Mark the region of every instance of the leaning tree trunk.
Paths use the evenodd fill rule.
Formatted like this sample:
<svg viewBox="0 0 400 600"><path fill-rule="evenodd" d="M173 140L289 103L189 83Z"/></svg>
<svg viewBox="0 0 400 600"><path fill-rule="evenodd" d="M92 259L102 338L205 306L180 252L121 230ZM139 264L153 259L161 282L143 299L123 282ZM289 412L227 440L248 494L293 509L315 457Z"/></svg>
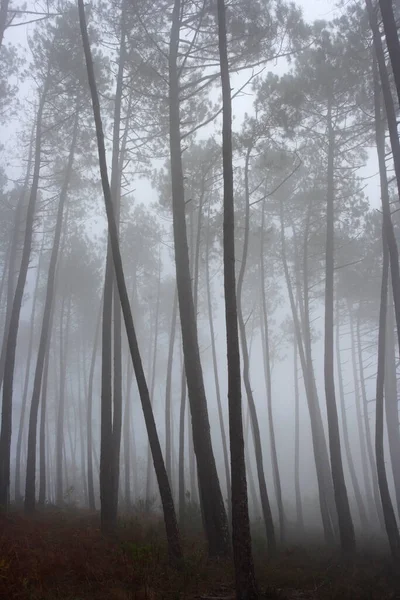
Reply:
<svg viewBox="0 0 400 600"><path fill-rule="evenodd" d="M116 279L129 347L143 409L144 417L152 453L164 514L169 553L172 560L181 560L182 552L173 499L159 440L151 404L149 392L144 372L134 325L124 274L118 236L118 230L114 213L114 208L108 176L104 138L99 102L85 15L83 0L78 0L78 5L81 33L86 63L89 86L91 94L98 149L99 165L105 205Z"/></svg>
<svg viewBox="0 0 400 600"><path fill-rule="evenodd" d="M326 251L325 282L325 320L324 361L324 374L331 466L335 498L338 516L339 531L342 551L347 554L352 554L355 550L355 537L343 469L338 419L335 391L334 372L334 249L334 159L335 137L332 121L332 110L331 103L329 99L328 108L328 167L327 174Z"/></svg>
<svg viewBox="0 0 400 600"><path fill-rule="evenodd" d="M232 512L232 536L237 600L250 600L258 598L258 592L255 577L251 541L246 474L243 430L239 340L235 274L235 232L232 133L232 106L227 41L225 7L224 0L218 0L218 26L223 110L222 147L224 192L223 248L225 312L228 368L228 393L231 470Z"/></svg>
<svg viewBox="0 0 400 600"><path fill-rule="evenodd" d="M185 466L184 452L185 446L184 442L185 420L186 396L186 376L183 364L182 366L181 387L180 409L179 430L179 447L178 470L178 484L179 488L178 492L179 500L179 524L183 532L185 529Z"/></svg>
<svg viewBox="0 0 400 600"><path fill-rule="evenodd" d="M400 538L395 515L390 495L386 472L384 453L384 389L385 367L386 321L388 292L389 255L383 227L382 237L383 245L383 265L379 322L378 351L378 363L376 387L376 413L375 446L379 487L381 498L386 530L393 559L397 565L400 559Z"/></svg>
<svg viewBox="0 0 400 600"><path fill-rule="evenodd" d="M75 120L73 128L72 138L66 170L59 200L53 244L50 260L47 283L46 294L40 338L36 364L30 412L28 438L27 468L26 475L25 498L25 512L32 512L35 507L35 498L37 422L42 381L46 350L49 343L50 321L54 299L55 289L56 271L63 223L64 209L71 177L77 139L79 118L78 98L75 103Z"/></svg>
<svg viewBox="0 0 400 600"><path fill-rule="evenodd" d="M240 337L243 359L243 379L247 397L252 423L252 428L254 439L257 471L260 490L262 510L266 529L269 550L271 554L276 553L276 543L275 532L267 489L264 470L261 437L256 408L250 380L250 366L245 324L242 307L242 291L247 259L249 232L249 216L250 210L248 193L246 193L245 219L243 249L238 278L237 291L237 307ZM246 155L246 161L245 172L248 172L248 167L251 149L251 145L249 145Z"/></svg>
<svg viewBox="0 0 400 600"><path fill-rule="evenodd" d="M41 412L39 436L39 485L38 506L45 506L46 496L47 476L46 471L48 464L46 461L46 437L48 434L48 430L46 433L46 424L48 381L49 375L50 349L52 326L54 314L54 306L52 312L49 333L48 345L46 351L46 355L43 374L41 404Z"/></svg>
<svg viewBox="0 0 400 600"><path fill-rule="evenodd" d="M102 311L102 303L101 301L98 315L96 321L96 325L89 374L87 398L87 463L88 485L88 493L89 509L94 511L96 507L95 504L94 481L93 474L93 434L92 425L93 403L93 388L96 359L98 348Z"/></svg>
<svg viewBox="0 0 400 600"><path fill-rule="evenodd" d="M296 507L297 525L301 536L304 532L304 521L302 501L300 486L300 404L299 389L298 366L298 354L296 337L294 335L293 350L294 385L295 405L295 433L294 448L295 452L294 463L294 470Z"/></svg>
<svg viewBox="0 0 400 600"><path fill-rule="evenodd" d="M282 497L282 493L277 453L275 436L275 432L273 420L272 399L271 362L270 353L268 315L265 288L264 242L265 212L265 199L262 204L262 214L260 240L260 281L261 293L262 315L262 337L264 361L264 368L265 382L267 394L267 402L272 465L279 517L280 531L280 541L282 545L285 543L286 523ZM248 196L248 174L246 171L246 194Z"/></svg>
<svg viewBox="0 0 400 600"><path fill-rule="evenodd" d="M178 65L181 1L175 0L173 9L169 53L169 106L170 128L170 150L172 185L173 223L177 285L186 377L187 381L189 401L192 418L193 440L197 462L200 496L203 503L204 522L210 555L227 555L230 548L228 523L217 471L211 438L210 427L204 383L199 348L190 272L185 213L185 198L181 149L179 81Z"/></svg>
<svg viewBox="0 0 400 600"><path fill-rule="evenodd" d="M7 506L9 498L10 464L12 421L13 386L18 328L23 296L30 259L33 234L33 227L40 172L43 112L49 85L50 74L49 76L50 64L41 94L36 121L34 168L31 188L26 218L25 233L21 262L12 307L6 351L3 385L3 394L0 445L0 505Z"/></svg>

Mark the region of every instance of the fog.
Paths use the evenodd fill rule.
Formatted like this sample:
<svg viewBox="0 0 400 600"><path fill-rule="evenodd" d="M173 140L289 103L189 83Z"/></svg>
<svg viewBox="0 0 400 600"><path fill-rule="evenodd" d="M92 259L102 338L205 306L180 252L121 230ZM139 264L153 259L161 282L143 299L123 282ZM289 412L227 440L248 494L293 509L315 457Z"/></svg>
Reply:
<svg viewBox="0 0 400 600"><path fill-rule="evenodd" d="M271 556L291 544L339 547L346 553L375 545L399 559L400 483L398 393L400 282L398 258L400 173L398 49L398 5L378 15L373 3L279 2L152 2L141 1L16 3L2 0L0 15L0 107L2 142L0 157L0 379L2 402L0 450L0 504L2 509L33 514L53 508L100 515L102 533L115 531L119 518L156 516L165 522L170 554L180 555L178 536L204 535L211 556L225 554L230 543L223 532L233 530L235 569L249 516L253 538L261 538Z"/></svg>

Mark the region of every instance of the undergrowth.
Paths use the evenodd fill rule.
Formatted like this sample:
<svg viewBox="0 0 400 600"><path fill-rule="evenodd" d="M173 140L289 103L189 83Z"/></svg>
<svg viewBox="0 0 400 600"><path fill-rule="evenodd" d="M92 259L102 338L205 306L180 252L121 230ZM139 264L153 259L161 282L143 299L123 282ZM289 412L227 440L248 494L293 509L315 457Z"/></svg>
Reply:
<svg viewBox="0 0 400 600"><path fill-rule="evenodd" d="M116 535L107 538L100 533L98 515L82 511L48 509L29 518L18 512L0 515L0 600L181 600L199 598L234 598L234 579L231 561L208 561L204 539L199 533L191 531L184 540L185 558L181 571L174 569L168 564L163 524L158 516L142 514L120 519ZM312 545L305 549L299 546L284 548L276 559L268 560L265 541L259 532L253 535L257 576L264 598L340 600L386 600L398 598L396 576L386 555L374 549L362 552L352 564L344 564L335 553Z"/></svg>

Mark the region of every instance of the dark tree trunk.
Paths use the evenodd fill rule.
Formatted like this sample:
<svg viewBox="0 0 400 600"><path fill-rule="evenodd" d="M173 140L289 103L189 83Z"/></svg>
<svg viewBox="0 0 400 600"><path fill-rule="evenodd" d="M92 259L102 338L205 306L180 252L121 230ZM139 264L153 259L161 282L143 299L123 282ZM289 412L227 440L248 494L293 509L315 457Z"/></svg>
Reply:
<svg viewBox="0 0 400 600"><path fill-rule="evenodd" d="M177 294L177 290L175 290L174 295L173 305L171 319L171 325L169 341L168 358L167 368L166 391L165 416L166 454L166 465L167 473L173 489L172 468L171 427L171 410L172 412L171 401L172 375L173 359L176 332L177 310L178 299Z"/></svg>
<svg viewBox="0 0 400 600"><path fill-rule="evenodd" d="M400 201L400 142L398 134L396 113L386 64L384 51L377 17L371 0L366 0L367 9L370 25L373 35L373 41L378 67L385 107L393 158L394 167ZM376 110L376 99L375 101L375 112Z"/></svg>
<svg viewBox="0 0 400 600"><path fill-rule="evenodd" d="M69 184L72 172L78 129L79 117L78 100L75 107L76 113L69 155L64 179L60 194L53 245L50 260L43 317L33 387L29 421L28 444L25 496L25 512L32 512L35 508L36 453L37 447L37 420L46 351L49 341L50 323L55 290L56 271L61 237L65 204L67 197Z"/></svg>
<svg viewBox="0 0 400 600"><path fill-rule="evenodd" d="M232 517L232 536L237 600L250 600L259 597L255 577L252 552L248 503L244 445L242 411L240 356L235 274L235 235L232 136L232 107L227 42L225 7L224 0L218 0L218 27L223 109L222 148L224 191L223 245L225 312L227 345L229 422L231 463Z"/></svg>
<svg viewBox="0 0 400 600"><path fill-rule="evenodd" d="M391 302L389 302L387 317L387 327L385 357L385 408L388 437L389 452L391 461L396 499L397 512L400 516L400 462L398 458L400 455L400 435L398 417L398 404L397 381L396 366L395 343L393 309Z"/></svg>
<svg viewBox="0 0 400 600"><path fill-rule="evenodd" d="M181 390L180 409L179 432L179 458L178 462L179 478L179 522L183 532L185 529L185 474L184 445L185 418L186 396L186 377L184 367L182 365Z"/></svg>
<svg viewBox="0 0 400 600"><path fill-rule="evenodd" d="M42 124L43 111L49 84L49 71L41 93L36 122L35 152L34 161L34 170L26 218L24 242L20 267L13 301L8 334L5 361L3 385L3 395L0 446L0 505L7 506L9 498L10 466L10 459L12 424L12 410L13 388L16 348L20 313L31 253L34 217L35 213L40 171L41 156Z"/></svg>
<svg viewBox="0 0 400 600"><path fill-rule="evenodd" d="M394 13L392 0L379 0L379 4L384 28L387 48L389 53L393 73L396 87L399 105L400 107L400 43L398 33L398 25L397 25Z"/></svg>
<svg viewBox="0 0 400 600"><path fill-rule="evenodd" d="M4 34L7 27L7 22L9 17L8 12L9 0L1 0L0 7L0 49L3 43Z"/></svg>
<svg viewBox="0 0 400 600"><path fill-rule="evenodd" d="M368 531L369 526L367 514L360 488L354 464L350 443L346 411L344 388L340 349L340 324L339 305L337 301L336 308L336 354L337 370L339 386L339 394L341 410L343 438L348 467L358 509L360 520L362 531Z"/></svg>
<svg viewBox="0 0 400 600"><path fill-rule="evenodd" d="M179 79L177 63L179 48L181 0L175 0L173 10L169 54L169 106L170 128L170 149L172 184L173 221L177 285L186 377L187 381L189 401L192 418L193 440L197 462L200 493L203 504L204 521L210 556L226 555L230 552L229 532L226 513L222 495L212 446L208 411L199 349L189 263L185 213L185 199L181 150Z"/></svg>
<svg viewBox="0 0 400 600"><path fill-rule="evenodd" d="M98 147L99 165L108 224L110 242L112 251L115 274L130 352L135 373L154 462L164 514L170 559L180 561L182 557L182 551L171 489L165 467L153 413L137 340L126 286L118 237L118 231L108 176L104 138L100 109L86 22L83 0L78 0L80 25L87 70L89 86L91 94Z"/></svg>
<svg viewBox="0 0 400 600"><path fill-rule="evenodd" d="M333 484L338 517L340 539L342 551L346 554L352 554L355 550L355 536L348 498L343 469L335 392L334 373L334 249L334 159L335 137L332 121L332 108L329 100L328 113L328 158L327 181L327 203L326 222L327 226L326 241L325 294L325 333L324 374L331 464Z"/></svg>
<svg viewBox="0 0 400 600"><path fill-rule="evenodd" d="M125 479L124 483L125 487L125 504L128 511L131 507L132 503L130 473L131 469L131 445L130 441L131 435L130 427L131 419L131 391L133 379L133 373L128 355L126 382L126 397L125 401L124 424L124 470ZM133 458L132 463L135 464L134 456Z"/></svg>
<svg viewBox="0 0 400 600"><path fill-rule="evenodd" d="M46 461L46 436L49 434L46 431L46 416L47 402L48 382L50 355L50 349L52 326L54 314L54 307L53 305L49 332L49 336L45 360L42 385L41 408L41 412L39 438L39 469L40 473L39 478L39 485L38 506L44 506L46 499L46 490L47 480L46 469L49 465Z"/></svg>
<svg viewBox="0 0 400 600"><path fill-rule="evenodd" d="M36 280L33 294L32 311L31 316L29 336L27 358L27 365L25 375L20 418L18 432L16 451L15 482L15 501L18 503L22 501L21 492L21 451L25 420L29 384L30 380L30 374L32 358L33 342L35 325L36 303L37 305L38 288L41 270L41 265L43 252L44 238L43 236L42 246L39 257L37 268Z"/></svg>
<svg viewBox="0 0 400 600"><path fill-rule="evenodd" d="M398 565L400 558L400 538L395 515L390 495L386 473L384 453L384 389L385 367L386 321L388 293L389 254L383 228L382 238L383 242L383 265L379 322L378 353L378 363L376 389L376 414L375 447L379 487L381 498L386 530L393 560Z"/></svg>

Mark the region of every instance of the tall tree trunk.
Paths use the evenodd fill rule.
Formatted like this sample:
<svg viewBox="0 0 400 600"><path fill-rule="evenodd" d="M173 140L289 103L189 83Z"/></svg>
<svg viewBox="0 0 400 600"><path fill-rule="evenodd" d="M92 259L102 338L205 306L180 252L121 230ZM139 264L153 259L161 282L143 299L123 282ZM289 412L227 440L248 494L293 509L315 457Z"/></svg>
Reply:
<svg viewBox="0 0 400 600"><path fill-rule="evenodd" d="M379 4L384 28L387 48L389 53L393 73L396 87L399 105L400 107L400 43L398 33L398 27L394 14L392 0L379 0Z"/></svg>
<svg viewBox="0 0 400 600"><path fill-rule="evenodd" d="M66 312L65 330L64 327L65 297L63 299L60 316L60 365L59 398L57 414L56 433L56 503L58 506L62 506L64 499L63 472L62 466L63 452L66 453L64 434L65 412L65 403L66 381L68 358L68 351L70 335L71 307L72 299L69 295L68 302L68 306ZM25 497L25 508L27 511L31 510L31 506L27 502ZM67 468L65 472L67 479Z"/></svg>
<svg viewBox="0 0 400 600"><path fill-rule="evenodd" d="M44 235L40 252L37 269L36 279L33 294L32 310L31 315L29 336L27 357L27 361L22 398L22 402L17 441L16 450L15 483L15 500L18 504L22 500L21 495L21 451L24 428L27 402L28 393L28 389L30 381L30 374L32 358L33 343L35 324L35 318L38 293L38 288L40 276L44 242Z"/></svg>
<svg viewBox="0 0 400 600"><path fill-rule="evenodd" d="M132 502L131 491L130 473L131 469L131 445L130 443L131 433L130 429L131 417L131 391L133 379L133 372L129 360L129 355L127 362L126 389L126 394L124 418L124 433L123 431L124 439L124 457L125 493L124 491L125 499L125 504L128 511L131 507ZM134 459L132 462L135 465Z"/></svg>
<svg viewBox="0 0 400 600"><path fill-rule="evenodd" d="M177 311L178 298L177 295L177 291L175 288L171 320L171 324L169 341L167 369L166 390L165 417L165 425L166 447L165 456L166 454L166 465L167 473L173 489L172 470L172 459L171 436L171 413L172 409L171 404L171 395L172 381L173 359L176 331Z"/></svg>
<svg viewBox="0 0 400 600"><path fill-rule="evenodd" d="M319 497L321 515L325 539L329 546L334 542L334 533L328 507L327 498L326 480L324 474L324 469L328 467L324 459L325 439L320 409L317 397L315 393L315 381L313 371L307 361L302 338L302 331L294 296L292 284L290 277L286 254L286 249L283 202L281 200L280 205L280 224L281 254L287 288L290 302L302 371L303 375L310 418L314 457L316 468Z"/></svg>
<svg viewBox="0 0 400 600"><path fill-rule="evenodd" d="M294 448L295 452L294 463L294 468L296 508L297 526L301 536L304 532L304 521L300 483L300 403L299 390L298 367L298 354L296 337L294 337L293 347L294 353L293 365L294 369L294 384L295 406L295 439Z"/></svg>
<svg viewBox="0 0 400 600"><path fill-rule="evenodd" d="M42 131L42 120L44 107L48 90L50 77L49 68L41 94L36 121L35 151L33 176L26 218L24 242L20 267L13 302L10 320L6 351L3 385L3 394L0 445L0 505L7 506L9 498L10 466L11 437L12 429L12 410L13 388L16 348L20 313L31 252L33 232L33 226L36 204L40 172Z"/></svg>
<svg viewBox="0 0 400 600"><path fill-rule="evenodd" d="M39 436L39 469L40 473L39 480L39 485L38 506L44 506L46 499L46 491L47 481L46 468L48 468L48 461L46 461L46 436L48 436L48 428L46 429L46 415L47 403L48 383L50 354L50 349L52 326L54 315L54 307L53 305L49 332L49 336L44 366L42 386L41 409L40 427Z"/></svg>
<svg viewBox="0 0 400 600"><path fill-rule="evenodd" d="M8 13L9 0L1 0L0 7L0 49L3 43L4 34L7 27Z"/></svg>
<svg viewBox="0 0 400 600"><path fill-rule="evenodd" d="M50 319L55 291L56 272L63 222L64 208L67 197L69 184L71 178L78 130L79 116L78 103L78 98L75 104L75 118L69 155L64 179L60 194L53 245L50 260L43 317L33 387L29 421L28 444L25 498L25 511L29 513L33 511L35 507L36 454L37 444L37 420L46 350L49 343Z"/></svg>
<svg viewBox="0 0 400 600"><path fill-rule="evenodd" d="M208 215L206 246L205 271L208 315L209 321L211 344L213 364L213 370L219 421L223 451L228 503L228 513L231 522L232 515L231 492L230 471L228 450L222 406L217 357L213 314L209 264L210 260L210 206L209 204Z"/></svg>
<svg viewBox="0 0 400 600"><path fill-rule="evenodd" d="M88 493L89 509L94 511L96 507L95 504L94 481L93 474L93 432L92 425L93 403L93 389L94 377L98 348L102 311L103 304L101 301L96 322L95 334L94 339L89 374L87 398L87 463L88 485Z"/></svg>
<svg viewBox="0 0 400 600"><path fill-rule="evenodd" d="M178 462L179 476L179 523L182 531L185 531L185 476L185 463L184 452L185 446L184 442L185 418L186 396L186 376L183 364L182 366L181 389L180 409L179 432L179 458Z"/></svg>
<svg viewBox="0 0 400 600"><path fill-rule="evenodd" d="M366 435L366 441L367 451L372 477L372 485L376 511L377 511L379 522L382 530L384 527L384 523L379 496L379 490L376 467L376 462L374 459L371 430L368 414L368 405L365 382L364 371L364 365L362 353L362 349L360 327L360 308L357 317L357 325L356 329L359 367L360 375L361 391L364 409L364 423Z"/></svg>
<svg viewBox="0 0 400 600"><path fill-rule="evenodd" d="M151 447L156 474L158 482L163 509L170 557L174 560L182 560L182 551L171 489L165 467L151 404L149 392L146 381L135 331L125 279L118 237L118 230L114 213L114 208L108 176L104 138L99 102L89 41L83 0L78 0L78 5L81 33L86 63L89 86L91 94L98 149L100 171L111 246L115 273L130 351L142 405L148 435Z"/></svg>
<svg viewBox="0 0 400 600"><path fill-rule="evenodd" d="M157 293L155 317L153 353L152 359L150 397L152 404L152 406L154 402L155 385L157 374L157 360L159 325L160 299L161 275L161 265L160 248L159 250L158 268L157 289ZM151 455L150 444L148 447L147 467L146 490L146 508L148 512L151 508L152 492L152 476L153 474L151 460ZM172 490L171 480L169 478L170 484Z"/></svg>
<svg viewBox="0 0 400 600"><path fill-rule="evenodd" d="M276 553L276 542L274 526L266 484L264 469L260 429L250 379L250 369L248 348L245 324L242 306L242 291L247 259L249 231L249 215L250 209L249 202L248 187L246 184L246 196L244 238L242 256L238 278L237 289L237 310L242 351L243 361L243 377L251 418L252 428L254 439L257 471L260 490L262 510L266 529L269 550L271 554ZM251 149L250 144L246 153L245 168L245 173L248 173L248 167ZM233 509L233 498L232 500L232 511Z"/></svg>
<svg viewBox="0 0 400 600"><path fill-rule="evenodd" d="M398 134L396 112L392 95L391 88L380 31L376 13L372 4L372 0L366 0L367 9L370 25L373 35L374 50L375 50L385 107L393 158L394 167L400 201L400 142Z"/></svg>
<svg viewBox="0 0 400 600"><path fill-rule="evenodd" d="M397 512L400 517L400 463L398 459L400 455L400 436L398 416L398 401L397 382L394 327L395 328L393 309L392 303L389 302L387 317L386 348L385 353L385 411L388 436L388 441L396 499Z"/></svg>
<svg viewBox="0 0 400 600"><path fill-rule="evenodd" d="M265 288L264 242L265 212L265 199L262 204L262 214L260 240L260 283L261 295L262 317L261 321L264 364L264 372L267 397L268 418L271 449L271 456L276 497L277 501L280 529L280 541L282 545L285 543L286 525L286 521L283 504L280 476L278 463L272 405L272 386L269 335L268 315Z"/></svg>
<svg viewBox="0 0 400 600"><path fill-rule="evenodd" d="M172 22L169 51L169 106L170 128L170 149L172 184L173 221L176 274L186 376L187 380L189 401L192 416L193 442L197 461L200 494L203 504L204 520L210 555L227 555L230 548L228 523L217 471L212 445L209 418L199 348L190 272L185 215L185 203L180 130L180 108L178 62L180 27L181 0L175 0L172 15Z"/></svg>
<svg viewBox="0 0 400 600"><path fill-rule="evenodd" d="M383 246L383 265L379 322L378 351L378 363L376 387L376 413L375 446L379 486L385 523L386 530L393 560L398 564L400 557L400 538L395 515L390 495L386 473L384 453L384 389L385 367L386 321L388 293L389 254L383 228L382 236Z"/></svg>
<svg viewBox="0 0 400 600"><path fill-rule="evenodd" d="M374 515L374 504L372 496L372 490L367 461L367 450L366 439L368 436L368 432L363 427L363 417L361 403L359 382L357 370L356 353L356 344L354 332L353 313L353 308L350 302L348 300L347 305L349 316L352 371L354 386L354 393L357 425L361 460L364 483L366 494L366 499L368 511L371 519ZM364 404L364 416L367 409L366 403ZM362 379L362 374L360 369L360 376Z"/></svg>
<svg viewBox="0 0 400 600"><path fill-rule="evenodd" d="M232 106L227 41L225 6L224 0L218 0L218 18L219 48L223 109L222 145L224 197L223 246L225 311L227 346L229 423L231 464L232 516L232 534L237 600L248 600L259 598L255 577L252 553L248 502L243 430L240 364L240 355L235 274L235 231L232 141Z"/></svg>
<svg viewBox="0 0 400 600"><path fill-rule="evenodd" d="M338 516L340 539L342 551L347 554L355 552L355 537L343 469L337 409L335 393L333 348L334 348L334 219L334 161L335 135L332 122L332 110L331 103L329 99L328 108L328 165L327 174L326 249L325 286L325 313L324 374L331 465L335 499Z"/></svg>
<svg viewBox="0 0 400 600"><path fill-rule="evenodd" d="M342 369L340 349L340 325L339 304L337 300L336 307L336 354L337 370L339 386L339 394L341 410L343 438L348 467L357 505L362 530L366 532L369 528L368 518L360 488L354 464L350 443L346 410Z"/></svg>

